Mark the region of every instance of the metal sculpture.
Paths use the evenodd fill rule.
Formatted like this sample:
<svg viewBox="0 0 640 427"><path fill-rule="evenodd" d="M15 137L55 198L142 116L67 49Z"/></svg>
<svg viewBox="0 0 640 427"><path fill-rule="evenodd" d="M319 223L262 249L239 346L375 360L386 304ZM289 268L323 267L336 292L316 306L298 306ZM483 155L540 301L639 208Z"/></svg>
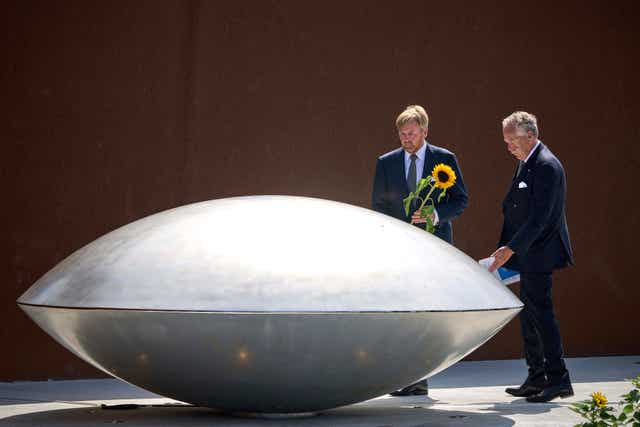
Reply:
<svg viewBox="0 0 640 427"><path fill-rule="evenodd" d="M333 201L289 196L250 196L209 201L176 208L138 220L101 237L72 254L46 274L18 299L19 305L40 327L73 353L106 373L159 394L193 404L237 412L288 413L312 412L370 399L441 371L470 353L501 329L521 308L521 303L509 290L464 253L424 231L373 211Z"/></svg>

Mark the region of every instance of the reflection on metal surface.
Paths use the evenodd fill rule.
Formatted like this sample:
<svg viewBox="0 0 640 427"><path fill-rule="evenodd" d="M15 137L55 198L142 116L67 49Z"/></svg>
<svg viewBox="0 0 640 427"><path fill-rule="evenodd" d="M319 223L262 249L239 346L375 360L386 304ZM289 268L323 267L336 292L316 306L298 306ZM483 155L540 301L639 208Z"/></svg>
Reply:
<svg viewBox="0 0 640 427"><path fill-rule="evenodd" d="M77 251L42 277L17 301L38 325L73 353L106 372L154 392L183 401L231 411L289 413L316 411L372 398L445 369L489 339L521 309L521 302L489 273L457 249L405 223L365 209L326 200L279 196L258 196L216 200L186 206L147 217L109 233Z"/></svg>

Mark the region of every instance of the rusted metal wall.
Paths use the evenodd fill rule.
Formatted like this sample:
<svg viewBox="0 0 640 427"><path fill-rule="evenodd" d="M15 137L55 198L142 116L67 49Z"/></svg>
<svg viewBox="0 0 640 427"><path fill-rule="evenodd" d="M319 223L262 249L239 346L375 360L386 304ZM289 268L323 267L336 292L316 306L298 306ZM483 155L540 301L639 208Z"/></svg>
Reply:
<svg viewBox="0 0 640 427"><path fill-rule="evenodd" d="M639 221L636 182L640 167L638 82L639 40L636 22L640 8L633 3L589 1L573 2L420 2L405 6L397 2L300 2L296 1L224 2L194 1L19 1L5 2L3 29L1 176L3 204L0 226L0 342L0 380L96 376L101 374L56 344L20 312L15 301L36 279L73 251L110 230L150 214L195 201L245 194L284 194L322 197L368 207L376 156L397 146L393 120L406 104L424 104L431 116L430 142L452 149L458 156L470 194L470 206L454 224L456 245L475 258L487 256L495 247L501 222L500 204L515 166L501 139L500 120L515 109L525 109L540 116L541 139L560 157L568 174L568 219L578 266L556 274L555 301L567 355L638 354L637 309L640 292L634 273ZM521 356L518 322L513 322L470 358L512 358Z"/></svg>

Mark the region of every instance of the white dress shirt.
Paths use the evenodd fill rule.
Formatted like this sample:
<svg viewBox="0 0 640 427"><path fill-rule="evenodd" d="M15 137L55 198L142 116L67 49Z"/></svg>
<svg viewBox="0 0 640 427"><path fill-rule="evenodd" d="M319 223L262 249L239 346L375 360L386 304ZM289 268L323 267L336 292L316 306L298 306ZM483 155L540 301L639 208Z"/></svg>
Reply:
<svg viewBox="0 0 640 427"><path fill-rule="evenodd" d="M536 143L537 144L533 147L527 156L524 160L523 163L526 163L538 147L541 143L541 142L538 138Z"/></svg>

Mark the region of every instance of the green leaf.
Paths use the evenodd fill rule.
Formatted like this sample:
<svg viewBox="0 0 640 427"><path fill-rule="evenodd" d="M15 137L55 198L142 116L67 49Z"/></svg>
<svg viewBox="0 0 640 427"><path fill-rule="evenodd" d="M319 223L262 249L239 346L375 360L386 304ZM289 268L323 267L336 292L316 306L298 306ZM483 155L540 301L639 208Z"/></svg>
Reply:
<svg viewBox="0 0 640 427"><path fill-rule="evenodd" d="M412 191L404 200L403 198L403 203L406 217L407 216L409 216L409 212L411 204L411 203L415 197L415 195Z"/></svg>
<svg viewBox="0 0 640 427"><path fill-rule="evenodd" d="M446 193L446 189L444 189L440 194L437 200L439 204L444 197L445 197Z"/></svg>
<svg viewBox="0 0 640 427"><path fill-rule="evenodd" d="M629 414L633 412L633 405L631 404L627 404L623 409L623 413L628 415Z"/></svg>
<svg viewBox="0 0 640 427"><path fill-rule="evenodd" d="M626 379L626 381L630 381L636 388L640 388L640 375L636 377L631 379Z"/></svg>
<svg viewBox="0 0 640 427"><path fill-rule="evenodd" d="M425 205L421 210L421 214L426 217L430 216L433 212L435 208L434 207L433 205Z"/></svg>
<svg viewBox="0 0 640 427"><path fill-rule="evenodd" d="M432 234L435 232L435 226L431 223L429 221L427 222L426 231Z"/></svg>
<svg viewBox="0 0 640 427"><path fill-rule="evenodd" d="M429 184L431 177L429 176L430 177L420 179L417 186L416 193L417 194L421 194L422 190Z"/></svg>
<svg viewBox="0 0 640 427"><path fill-rule="evenodd" d="M576 402L578 403L573 403L572 406L574 406L578 409L583 410L588 410L590 406L590 401L588 401L584 400L586 401Z"/></svg>
<svg viewBox="0 0 640 427"><path fill-rule="evenodd" d="M422 217L427 219L426 220L426 228L425 226L426 231L430 233L434 233L435 231L435 226L434 226L432 221L431 216L434 210L434 206L432 205L428 205L423 207L422 207L420 211Z"/></svg>

